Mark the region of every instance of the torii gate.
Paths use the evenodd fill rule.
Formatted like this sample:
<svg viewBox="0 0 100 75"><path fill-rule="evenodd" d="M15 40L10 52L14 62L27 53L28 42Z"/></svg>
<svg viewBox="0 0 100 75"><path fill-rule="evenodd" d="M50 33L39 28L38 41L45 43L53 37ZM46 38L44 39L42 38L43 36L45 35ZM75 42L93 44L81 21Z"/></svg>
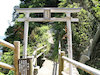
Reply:
<svg viewBox="0 0 100 75"><path fill-rule="evenodd" d="M20 22L24 22L25 23L24 26L24 51L23 52L24 58L27 58L27 51L28 37L28 33L29 23L30 21L33 22L31 21L36 22L59 22L57 21L62 22L66 22L67 26L67 34L68 38L66 39L68 39L67 44L68 42L68 54L69 58L73 59L71 58L73 58L72 45L72 35L71 26L71 22L78 22L79 21L78 18L73 18L71 17L71 13L75 13L80 11L81 8L16 8L14 9L18 12L16 13L24 13L25 15L25 17L23 18L18 18L17 20ZM66 15L66 17L62 18L51 18L51 13L65 13ZM30 13L43 13L44 17L43 15L43 18L32 18L28 15L30 15ZM72 66L70 63L70 75L72 75Z"/></svg>

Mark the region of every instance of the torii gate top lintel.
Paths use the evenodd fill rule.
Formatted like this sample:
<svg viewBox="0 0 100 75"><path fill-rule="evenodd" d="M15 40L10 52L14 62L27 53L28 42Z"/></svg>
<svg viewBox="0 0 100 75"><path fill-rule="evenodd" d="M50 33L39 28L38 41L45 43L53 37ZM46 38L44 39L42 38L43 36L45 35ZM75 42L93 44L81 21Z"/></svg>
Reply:
<svg viewBox="0 0 100 75"><path fill-rule="evenodd" d="M71 21L74 22L78 22L78 19L76 18L72 18L69 16L68 15L64 18L54 18L56 17L52 18L51 17L51 13L63 13L67 14L79 12L81 8L16 8L14 9L18 12L16 13L24 13L25 14L25 18L21 18L17 19L19 22L23 22L27 20L27 21L40 22L44 22L42 21L47 22L51 22L49 21L56 22L54 21L58 22L58 21L62 22L66 22L66 19L71 18ZM29 17L30 12L31 13L43 13L44 17L43 15L43 18L33 18Z"/></svg>
<svg viewBox="0 0 100 75"><path fill-rule="evenodd" d="M40 13L44 11L45 10L51 10L51 12L56 12L60 13L63 12L61 13L66 12L71 12L71 13L75 12L79 12L81 8L16 8L14 9L18 11L16 12L26 13L24 12L32 12L30 13L35 12L39 13L40 11ZM28 11L26 11L26 10L27 10Z"/></svg>

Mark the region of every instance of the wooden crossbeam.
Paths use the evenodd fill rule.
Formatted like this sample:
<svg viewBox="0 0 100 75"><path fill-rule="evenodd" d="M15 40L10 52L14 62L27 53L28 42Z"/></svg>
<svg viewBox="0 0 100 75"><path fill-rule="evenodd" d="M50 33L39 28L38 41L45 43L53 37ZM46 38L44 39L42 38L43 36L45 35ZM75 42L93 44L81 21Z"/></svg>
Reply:
<svg viewBox="0 0 100 75"><path fill-rule="evenodd" d="M47 20L43 18L20 18L16 19L20 22L23 22L27 20L33 22L31 21L36 22L46 22L44 21L53 22L59 22L57 21L61 22L65 22L68 21L66 20L70 18L53 18L52 18L48 20ZM78 22L80 20L77 18L71 18L71 21L74 22Z"/></svg>
<svg viewBox="0 0 100 75"><path fill-rule="evenodd" d="M43 13L45 9L46 10L47 9L47 10L51 10L51 13L63 13L67 12L74 13L79 12L81 8L16 8L14 9L19 13L28 13L26 12L33 13Z"/></svg>
<svg viewBox="0 0 100 75"><path fill-rule="evenodd" d="M6 64L7 63L0 62L0 67L7 69L9 69L15 71L15 70L14 66Z"/></svg>
<svg viewBox="0 0 100 75"><path fill-rule="evenodd" d="M13 50L15 50L15 46L14 45L10 43L0 39L0 45L2 45L6 47L11 48Z"/></svg>

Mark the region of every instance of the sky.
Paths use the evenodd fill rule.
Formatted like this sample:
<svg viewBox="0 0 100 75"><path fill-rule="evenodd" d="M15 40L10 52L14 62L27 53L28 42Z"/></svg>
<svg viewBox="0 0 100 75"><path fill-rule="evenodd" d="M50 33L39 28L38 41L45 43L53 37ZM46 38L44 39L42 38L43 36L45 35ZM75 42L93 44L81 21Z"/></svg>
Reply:
<svg viewBox="0 0 100 75"><path fill-rule="evenodd" d="M4 34L6 30L9 26L9 22L13 21L12 20L12 15L14 6L19 5L20 1L21 0L1 0L0 3L0 39L1 39L5 37L5 34Z"/></svg>

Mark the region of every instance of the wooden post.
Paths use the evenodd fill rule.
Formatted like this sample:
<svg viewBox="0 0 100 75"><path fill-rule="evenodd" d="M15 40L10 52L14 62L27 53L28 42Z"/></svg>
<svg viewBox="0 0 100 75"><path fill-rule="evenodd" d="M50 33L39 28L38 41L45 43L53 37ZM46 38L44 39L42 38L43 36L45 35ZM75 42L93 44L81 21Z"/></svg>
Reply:
<svg viewBox="0 0 100 75"><path fill-rule="evenodd" d="M37 56L37 52L36 49L33 53L33 74L35 75L35 68L37 61L36 54Z"/></svg>
<svg viewBox="0 0 100 75"><path fill-rule="evenodd" d="M70 59L74 59L73 58L72 45L72 37L71 24L71 19L69 11L68 13L67 11L66 16L69 18L65 21L67 21L67 37L68 49L68 56ZM72 64L69 64L69 75L72 75L72 68L73 68Z"/></svg>
<svg viewBox="0 0 100 75"><path fill-rule="evenodd" d="M65 56L65 52L63 51L61 51L59 59L59 75L63 75L60 73L63 71L64 67L64 59L63 61L62 56Z"/></svg>
<svg viewBox="0 0 100 75"><path fill-rule="evenodd" d="M59 39L59 45L58 49L59 47L58 52L58 62L60 62L60 58L61 50L61 43Z"/></svg>
<svg viewBox="0 0 100 75"><path fill-rule="evenodd" d="M14 61L15 71L15 75L18 75L19 71L18 70L18 61L20 58L20 42L18 41L14 41L15 50L14 51Z"/></svg>
<svg viewBox="0 0 100 75"><path fill-rule="evenodd" d="M26 13L25 16L26 19L24 23L25 23L24 28L24 49L23 54L23 58L26 58L27 56L27 49L28 37L28 32L29 24L28 20L29 16L29 13Z"/></svg>
<svg viewBox="0 0 100 75"><path fill-rule="evenodd" d="M33 75L33 58L31 58L29 59L30 63L29 65L30 69L30 75Z"/></svg>

